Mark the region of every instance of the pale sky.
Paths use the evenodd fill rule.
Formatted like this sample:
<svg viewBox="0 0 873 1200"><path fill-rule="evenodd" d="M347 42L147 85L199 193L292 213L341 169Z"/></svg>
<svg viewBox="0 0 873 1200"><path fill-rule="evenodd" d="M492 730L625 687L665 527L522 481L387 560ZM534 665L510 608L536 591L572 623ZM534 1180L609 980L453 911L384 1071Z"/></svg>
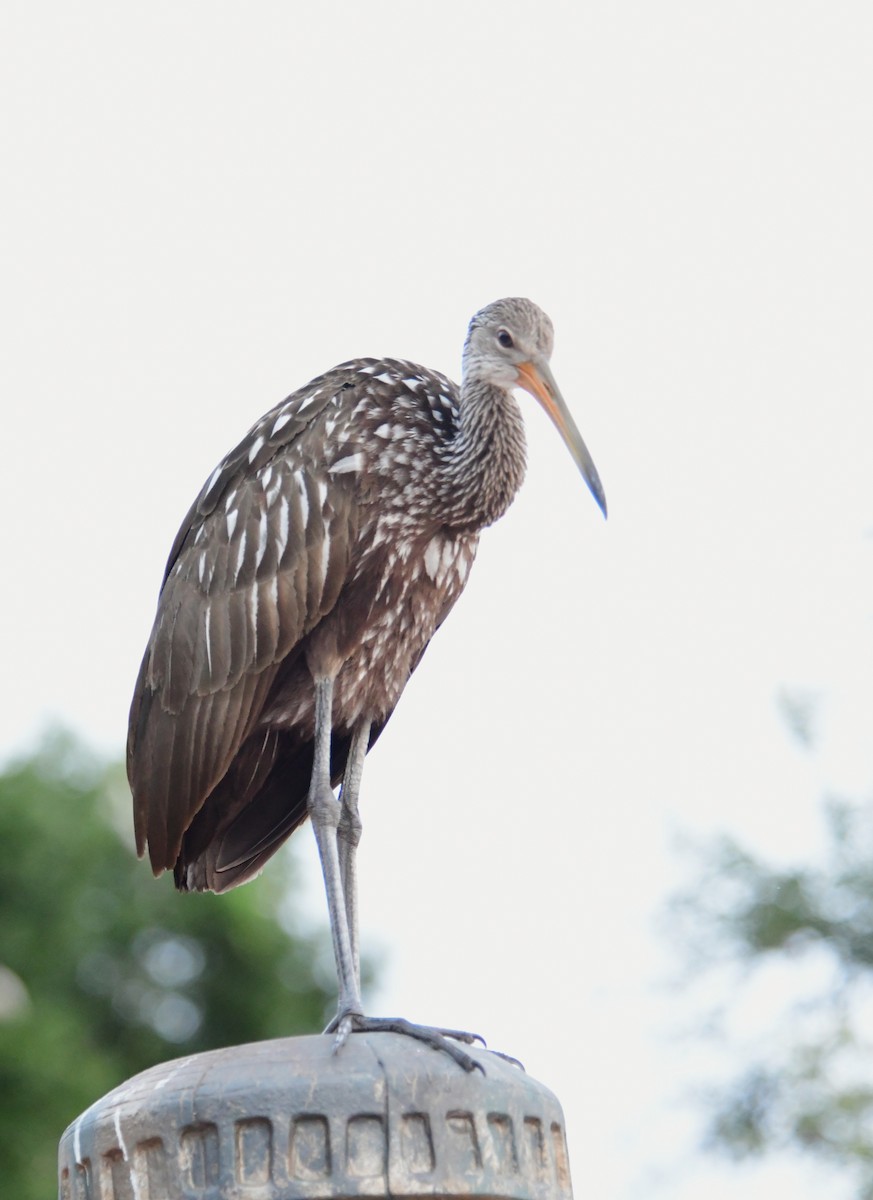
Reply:
<svg viewBox="0 0 873 1200"><path fill-rule="evenodd" d="M779 861L814 853L822 835L817 802L825 785L860 794L871 788L873 564L873 218L873 6L856 2L422 3L4 4L0 16L3 187L0 191L0 387L4 396L2 698L0 754L28 745L50 719L65 721L99 749L120 756L130 698L172 536L206 475L260 414L314 375L356 354L405 356L458 377L465 326L475 309L503 295L528 295L551 314L557 334L552 367L603 478L611 515L605 524L548 421L526 398L531 462L523 491L507 518L485 534L468 590L429 651L364 773L361 908L364 942L387 955L386 977L371 1009L479 1030L557 1092L566 1110L575 1191L620 1200L821 1195L822 1182L803 1163L743 1171L687 1160L696 1125L679 1100L710 1066L706 1050L675 1037L692 1017L662 985L674 968L663 926L664 899L690 877L674 838L727 831ZM818 753L805 756L786 733L776 698L787 687L817 695ZM323 914L312 836L298 833L309 910Z"/></svg>

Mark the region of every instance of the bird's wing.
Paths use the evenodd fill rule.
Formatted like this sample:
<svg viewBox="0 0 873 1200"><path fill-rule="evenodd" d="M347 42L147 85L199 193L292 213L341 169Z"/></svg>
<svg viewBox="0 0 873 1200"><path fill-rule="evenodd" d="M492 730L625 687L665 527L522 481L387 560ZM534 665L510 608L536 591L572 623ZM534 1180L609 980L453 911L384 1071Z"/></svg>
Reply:
<svg viewBox="0 0 873 1200"><path fill-rule="evenodd" d="M184 831L220 779L256 723L280 664L335 603L346 578L357 521L353 482L347 473L333 473L324 453L324 426L340 405L343 381L331 375L320 378L267 414L213 472L182 525L170 556L155 621L143 661L131 708L128 741L128 773L133 794L137 848L143 854L147 843L154 872L174 866ZM343 455L342 439L331 440L334 454Z"/></svg>

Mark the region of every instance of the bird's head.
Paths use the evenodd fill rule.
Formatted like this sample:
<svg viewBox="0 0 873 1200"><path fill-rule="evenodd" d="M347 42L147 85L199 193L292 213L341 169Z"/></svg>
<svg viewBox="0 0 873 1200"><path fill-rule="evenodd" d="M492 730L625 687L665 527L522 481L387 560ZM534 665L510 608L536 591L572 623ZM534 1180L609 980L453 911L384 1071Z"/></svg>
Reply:
<svg viewBox="0 0 873 1200"><path fill-rule="evenodd" d="M504 391L520 386L537 399L560 433L603 514L607 514L605 494L595 465L562 397L549 365L554 339L551 319L532 301L522 298L507 298L492 303L478 312L471 321L463 355L464 378L475 378Z"/></svg>

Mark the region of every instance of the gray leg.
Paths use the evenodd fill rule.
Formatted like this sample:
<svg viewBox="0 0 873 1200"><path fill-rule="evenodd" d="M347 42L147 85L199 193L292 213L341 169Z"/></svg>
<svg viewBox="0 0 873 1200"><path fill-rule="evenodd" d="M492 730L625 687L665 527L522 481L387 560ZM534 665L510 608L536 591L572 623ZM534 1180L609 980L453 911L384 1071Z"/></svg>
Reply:
<svg viewBox="0 0 873 1200"><path fill-rule="evenodd" d="M344 780L342 804L335 798L330 782L330 756L333 679L316 680L316 718L314 762L308 804L321 859L327 897L339 986L338 1013L324 1032L336 1032L334 1047L338 1051L352 1032L397 1032L410 1036L446 1053L467 1071L484 1070L482 1065L453 1042L458 1041L469 1043L482 1039L465 1031L443 1030L414 1024L400 1018L372 1018L364 1016L361 1003L357 938L357 916L355 850L360 837L361 825L358 813L358 793L369 734L369 725L363 722L354 732Z"/></svg>
<svg viewBox="0 0 873 1200"><path fill-rule="evenodd" d="M339 1011L340 1015L362 1012L361 999L350 935L339 859L337 833L341 815L341 807L332 790L330 779L330 755L333 679L320 679L315 682L316 704L315 750L312 776L307 804L319 850L326 892L339 987Z"/></svg>
<svg viewBox="0 0 873 1200"><path fill-rule="evenodd" d="M350 748L340 795L341 811L337 832L340 873L345 903L346 914L357 985L360 992L360 964L358 922L356 854L362 831L362 826L359 814L359 795L364 761L369 743L370 721L363 721L355 729Z"/></svg>

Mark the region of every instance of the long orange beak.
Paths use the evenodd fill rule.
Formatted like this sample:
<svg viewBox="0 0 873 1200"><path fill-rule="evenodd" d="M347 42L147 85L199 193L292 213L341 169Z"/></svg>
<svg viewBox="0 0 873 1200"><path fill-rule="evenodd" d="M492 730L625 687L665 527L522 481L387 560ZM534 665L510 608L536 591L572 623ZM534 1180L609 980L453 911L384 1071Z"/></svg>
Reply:
<svg viewBox="0 0 873 1200"><path fill-rule="evenodd" d="M549 416L564 441L604 516L607 517L607 504L602 484L592 458L576 426L547 363L542 359L518 364L518 385L535 397Z"/></svg>

